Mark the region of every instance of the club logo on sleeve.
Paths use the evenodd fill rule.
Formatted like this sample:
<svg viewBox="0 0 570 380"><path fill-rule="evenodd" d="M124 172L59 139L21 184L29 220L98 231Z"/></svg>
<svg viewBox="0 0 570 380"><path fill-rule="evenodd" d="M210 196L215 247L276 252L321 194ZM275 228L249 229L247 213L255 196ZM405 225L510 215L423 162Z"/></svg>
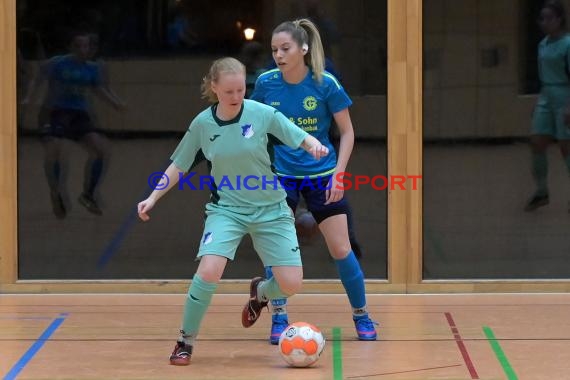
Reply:
<svg viewBox="0 0 570 380"><path fill-rule="evenodd" d="M317 101L315 97L313 96L307 96L303 101L303 106L307 111L311 111L316 109L317 107Z"/></svg>
<svg viewBox="0 0 570 380"><path fill-rule="evenodd" d="M254 132L253 128L251 124L247 124L243 126L241 126L242 130L242 136L243 136L247 139L251 138L254 134Z"/></svg>
<svg viewBox="0 0 570 380"><path fill-rule="evenodd" d="M213 238L213 233L211 232L206 232L203 237L202 244L205 245L206 245L212 242Z"/></svg>

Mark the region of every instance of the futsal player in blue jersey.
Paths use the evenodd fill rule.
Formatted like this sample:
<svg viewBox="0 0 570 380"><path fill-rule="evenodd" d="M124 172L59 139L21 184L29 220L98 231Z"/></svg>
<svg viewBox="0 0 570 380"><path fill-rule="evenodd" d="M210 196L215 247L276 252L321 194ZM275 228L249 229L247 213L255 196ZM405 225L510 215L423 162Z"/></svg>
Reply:
<svg viewBox="0 0 570 380"><path fill-rule="evenodd" d="M324 70L324 53L318 30L310 20L302 19L282 23L272 32L271 49L277 68L263 73L258 77L251 99L273 106L304 130L318 139L329 148L330 155L317 162L304 153L281 145L275 147L275 170L282 179L287 195L287 203L295 211L301 194L306 201L308 210L312 213L327 244L330 254L335 261L341 281L346 291L351 306L358 339L363 340L373 340L377 339L376 323L370 319L367 308L363 272L350 244L347 223L348 204L337 175L345 171L353 148L354 132L348 108L352 103L348 95L335 77ZM286 309L286 299L272 301L273 311L270 343L277 344L281 333L288 324L288 317ZM340 142L337 155L329 138L329 131L333 119L339 128ZM266 266L266 276L271 278L272 270Z"/></svg>
<svg viewBox="0 0 570 380"><path fill-rule="evenodd" d="M354 220L351 207L347 203L347 218L349 237L349 241L352 249L358 260L362 260L362 249L359 242L357 238L354 224ZM341 81L340 73L336 69L331 59L330 59L325 56L325 71L331 74L340 81ZM337 129L331 128L329 132L329 139L334 142L334 141L338 140L338 136L336 136ZM278 67L273 59L271 63L265 71ZM260 73L257 73L255 79L251 85L253 90L255 82ZM335 149L337 148L335 143Z"/></svg>
<svg viewBox="0 0 570 380"><path fill-rule="evenodd" d="M87 150L88 156L85 168L85 176L82 193L77 200L91 213L101 216L102 212L95 198L95 192L101 178L105 163L106 151L103 137L97 132L90 115L89 92L93 91L120 111L125 106L120 99L108 91L108 87L102 82L99 66L90 60L92 49L88 33L76 32L71 39L70 53L53 57L41 65L39 73L30 84L30 89L23 103L29 104L41 82L47 81L47 91L42 104L39 117L40 133L45 149L44 169L49 185L53 211L56 217L60 219L65 218L67 211L62 196L63 186L63 164L62 139L69 139L79 143Z"/></svg>
<svg viewBox="0 0 570 380"><path fill-rule="evenodd" d="M180 175L189 170L198 157L203 155L208 162L213 183L211 200L206 206L206 220L198 254L199 265L191 283L185 303L180 337L170 357L171 365L188 365L200 326L228 260L233 260L239 243L245 234L250 234L254 246L264 265L273 266L276 277L266 280L256 276L250 283L250 298L242 310L242 326L249 327L255 323L269 300L293 295L300 289L302 282L301 258L291 210L286 203L286 194L272 171L273 141L279 140L293 149L302 147L313 160L326 156L329 150L315 138L292 123L280 112L269 106L250 100L244 100L246 89L246 75L244 65L234 58L223 58L214 62L203 82L203 95L214 104L197 115L194 119L171 157L172 163L165 172L170 182L165 188L155 189L149 197L138 204L138 216L145 221L149 219L149 212L160 198L181 180Z"/></svg>
<svg viewBox="0 0 570 380"><path fill-rule="evenodd" d="M525 211L532 211L549 203L549 193L547 183L548 164L547 159L547 147L552 143L557 141L568 171L570 172L570 35L566 29L566 15L565 10L561 2L557 0L552 0L545 3L541 10L539 24L546 36L538 45L538 63L541 86L540 94L533 113L531 142L532 154L532 171L536 186L535 192L525 207ZM570 213L570 204L568 209Z"/></svg>

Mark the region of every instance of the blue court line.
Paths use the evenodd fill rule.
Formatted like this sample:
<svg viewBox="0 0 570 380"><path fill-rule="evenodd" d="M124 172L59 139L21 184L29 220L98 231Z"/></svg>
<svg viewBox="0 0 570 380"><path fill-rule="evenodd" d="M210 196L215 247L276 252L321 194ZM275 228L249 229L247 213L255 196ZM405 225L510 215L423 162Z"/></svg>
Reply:
<svg viewBox="0 0 570 380"><path fill-rule="evenodd" d="M4 380L14 380L23 369L34 356L38 352L51 336L63 322L68 314L63 312L58 318L54 319L48 327L42 334L34 343L24 354L18 361L11 369L3 379Z"/></svg>
<svg viewBox="0 0 570 380"><path fill-rule="evenodd" d="M136 207L131 210L131 211L120 227L118 231L115 235L111 240L103 252L98 261L97 266L98 269L103 269L111 258L115 255L132 226L137 220L138 212Z"/></svg>
<svg viewBox="0 0 570 380"><path fill-rule="evenodd" d="M102 270L115 255L118 252L121 245L131 228L137 220L138 216L138 211L136 205L124 220L116 234L113 237L100 256L97 263L97 269ZM147 186L140 200L144 200L151 194L153 190ZM166 168L161 172L165 172L171 162L169 159L165 165L162 166Z"/></svg>

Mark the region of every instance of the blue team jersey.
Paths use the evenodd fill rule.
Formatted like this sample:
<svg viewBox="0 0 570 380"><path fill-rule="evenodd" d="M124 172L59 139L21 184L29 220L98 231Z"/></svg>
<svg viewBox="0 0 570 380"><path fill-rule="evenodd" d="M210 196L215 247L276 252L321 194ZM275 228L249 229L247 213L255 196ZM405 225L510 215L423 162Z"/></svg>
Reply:
<svg viewBox="0 0 570 380"><path fill-rule="evenodd" d="M65 55L63 56L57 56L51 59L41 67L41 75L45 77L48 81L48 91L46 95L46 105L50 107L88 111L88 90L100 84L100 75L98 67L95 63L78 61L71 55Z"/></svg>
<svg viewBox="0 0 570 380"><path fill-rule="evenodd" d="M280 111L300 128L317 138L323 145L327 146L330 152L328 156L322 158L318 161L313 159L311 155L303 150L295 150L283 145L275 145L275 158L274 165L278 174L283 176L306 177L304 176L315 177L321 175L331 174L336 167L337 157L334 148L329 139L329 132L334 113L341 111L349 107L353 103L336 78L328 72L324 72L322 83L318 83L313 77L314 72L310 71L303 81L297 84L289 84L285 82L279 69L273 69L262 74L258 77L251 99L261 102L274 107Z"/></svg>

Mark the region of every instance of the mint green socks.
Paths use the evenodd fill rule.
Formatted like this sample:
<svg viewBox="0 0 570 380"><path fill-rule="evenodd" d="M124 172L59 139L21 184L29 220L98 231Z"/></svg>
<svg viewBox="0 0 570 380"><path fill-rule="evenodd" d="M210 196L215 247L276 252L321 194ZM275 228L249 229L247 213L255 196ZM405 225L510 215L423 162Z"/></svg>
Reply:
<svg viewBox="0 0 570 380"><path fill-rule="evenodd" d="M193 345L195 339L198 334L202 320L211 302L214 293L217 287L217 283L210 283L206 282L197 274L195 274L188 292L184 307L182 326L182 333L184 341L187 344Z"/></svg>
<svg viewBox="0 0 570 380"><path fill-rule="evenodd" d="M288 297L288 295L284 294L279 287L278 283L275 279L275 277L271 277L271 278L260 283L258 287L258 299L265 302L274 299L279 299Z"/></svg>

